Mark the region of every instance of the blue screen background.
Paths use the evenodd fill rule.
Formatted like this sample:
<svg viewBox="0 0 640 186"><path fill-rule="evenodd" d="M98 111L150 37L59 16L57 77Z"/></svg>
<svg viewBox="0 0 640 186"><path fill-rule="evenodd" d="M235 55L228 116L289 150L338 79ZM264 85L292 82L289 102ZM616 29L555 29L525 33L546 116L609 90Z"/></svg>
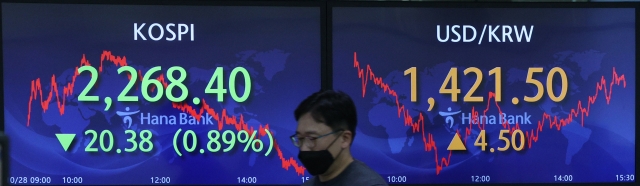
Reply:
<svg viewBox="0 0 640 186"><path fill-rule="evenodd" d="M635 13L633 9L608 9L604 8L574 9L556 8L552 9L518 8L485 9L382 7L339 7L333 9L332 51L333 57L333 88L344 91L354 97L358 111L358 135L354 143L354 156L363 161L392 182L401 183L470 183L487 181L491 183L564 182L553 177L570 175L573 182L616 182L618 174L635 174L635 50ZM519 124L522 133L533 132L537 139L529 148L527 142L523 151L510 150L490 152L490 148L504 147L505 143L499 139L499 131L506 128L499 123L485 125L487 148L484 152L473 144L481 131L477 124L470 127L469 118L473 108L481 115L488 108L487 115L498 115L494 100L487 104L488 91L495 91L495 77L487 72L496 67L502 67L502 101L498 104L503 113L529 116L529 124ZM533 76L546 86L547 74L552 67L561 67L566 73L568 81L567 97L561 102L551 101L545 90L540 102L530 103L523 101L523 96L533 96L538 91L534 85L525 83L529 67L543 67L544 71ZM488 42L489 33L484 33L483 42L478 43L484 25L505 25L533 28L530 42L518 42L512 33L513 42ZM470 25L476 27L477 35L474 42L438 42L437 25L441 25L441 38L445 37L446 25ZM457 67L460 92L457 103L453 103L450 96L438 93L451 67ZM463 98L477 79L473 73L464 76L463 70L469 67L478 67L483 73L482 83L472 96L484 96L483 103L464 103ZM577 115L565 126L550 125L548 119L543 119L544 113L559 119L568 118L572 110L577 110L579 101L585 109L590 96L597 100L591 105L588 116ZM417 67L417 102L411 102L411 77L403 72L411 67ZM447 149L457 131L461 135L467 150L451 152ZM557 73L552 85L555 94L559 95L561 82ZM624 75L625 79L612 84L614 68L618 76ZM428 111L430 96L436 101L432 111ZM595 89L599 83L603 83L607 91ZM519 97L519 105L512 104L512 97ZM500 41L504 41L499 27L496 32ZM451 123L447 121L447 112L453 112ZM541 126L538 131L538 121L546 121ZM376 80L389 87L377 85ZM456 39L452 32L449 39ZM466 38L471 38L470 29ZM605 98L610 93L610 102ZM365 77L359 76L360 69Z"/></svg>
<svg viewBox="0 0 640 186"><path fill-rule="evenodd" d="M293 117L293 111L301 99L320 89L320 8L308 7L156 6L7 4L2 4L3 64L5 132L11 139L11 177L50 177L53 184L62 184L65 177L82 177L82 184L152 184L153 178L170 178L170 184L236 184L240 183L277 184L302 184L301 177L307 174L297 159L298 150L287 138L295 132L296 123ZM184 83L190 91L186 103L199 111L200 107L190 101L195 97L199 97L221 116L224 108L228 117L238 117L233 122L244 121L248 127L257 130L268 125L277 145L271 144L266 136L260 137L266 147L259 153L244 151L244 144L238 143L228 152L186 153L181 142L186 130L193 130L199 138L197 149L206 149L208 131L219 130L216 120L212 125L155 125L141 124L141 113L179 116L180 111L164 96L154 104L143 99L138 82L128 95L139 96L139 102L121 103L116 98L129 82L126 75L117 73L118 66L111 60L104 60L98 81L88 95L101 96L97 103L79 102L76 98L88 84L90 77L87 71L76 78L73 94L66 97L63 115L59 108L55 93L49 104L41 104L52 90L52 76L56 76L57 93L62 101L63 86L71 82L76 69L84 57L96 68L100 67L102 55L110 52L112 56L126 57L126 63L143 73L155 66L163 67L153 78L173 66L182 66L188 75ZM242 103L235 102L229 94L225 94L224 102L217 102L217 95L205 94L204 90L217 67L224 67L224 87L229 92L229 76L233 67L244 67L249 72L252 84L249 99ZM110 130L114 137L114 149L130 148L131 144L126 141L131 135L124 130L133 130L140 134L141 130L150 130L153 134L154 151L147 153L138 151L125 153L85 152L85 147L92 141L92 135L84 133L90 129L97 131ZM151 41L147 35L147 30L152 23L194 24L194 42L186 34L181 41ZM76 134L75 140L66 153L56 138L57 133ZM122 116L117 115L116 111L126 111L126 107L140 113L132 115L133 125L124 125ZM147 23L142 31L148 41L134 40L134 23ZM35 91L33 103L29 105L32 83L39 78L42 86L42 99L39 91ZM173 139L177 129L182 129L179 144L183 156L178 156L173 147ZM244 94L244 77L238 72L236 83L239 97ZM105 103L101 100L109 95L114 102L109 111L104 111ZM220 133L226 130L237 131L236 127L225 122ZM100 149L99 137L92 146ZM268 145L272 147L271 153L265 157ZM26 119L30 112L31 118L28 127ZM158 37L160 31L156 28L153 34ZM220 141L224 150L228 146ZM165 29L165 36L171 37Z"/></svg>

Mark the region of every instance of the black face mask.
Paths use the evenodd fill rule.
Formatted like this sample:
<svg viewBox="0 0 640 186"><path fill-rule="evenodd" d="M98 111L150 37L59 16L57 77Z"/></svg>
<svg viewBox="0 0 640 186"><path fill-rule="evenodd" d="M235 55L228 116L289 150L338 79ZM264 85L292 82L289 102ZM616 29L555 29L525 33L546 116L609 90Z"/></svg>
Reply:
<svg viewBox="0 0 640 186"><path fill-rule="evenodd" d="M325 173L334 162L335 160L331 153L328 150L339 137L334 139L332 143L324 150L318 151L300 151L298 157L301 162L310 174L314 176ZM342 151L342 150L338 153L338 157Z"/></svg>

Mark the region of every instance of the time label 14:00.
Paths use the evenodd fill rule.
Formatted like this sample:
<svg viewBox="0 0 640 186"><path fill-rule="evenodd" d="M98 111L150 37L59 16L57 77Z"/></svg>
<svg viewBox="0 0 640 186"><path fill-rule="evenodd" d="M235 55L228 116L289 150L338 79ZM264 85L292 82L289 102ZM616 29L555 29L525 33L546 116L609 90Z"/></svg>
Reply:
<svg viewBox="0 0 640 186"><path fill-rule="evenodd" d="M547 73L546 88L547 94L552 101L559 102L565 98L568 90L568 80L565 71L559 67L554 67ZM450 94L452 102L458 102L458 94L462 93L458 85L458 70L456 67L452 67L439 90L439 94ZM537 93L531 97L524 95L524 101L529 102L537 102L543 97L544 89L543 83L539 80L533 78L534 74L543 72L545 68L539 67L532 67L528 69L526 84L533 84L537 89ZM479 88L483 79L483 73L479 68L473 67L469 67L464 70L464 75L471 73L475 74L477 78L471 88L465 95L462 102L483 102L485 97L479 96L473 96L474 92ZM490 76L495 76L495 102L502 102L502 78L501 67L496 67L488 72ZM417 67L412 67L404 71L404 75L410 75L411 83L411 102L417 102ZM557 74L560 78L561 82L561 91L557 95L553 90L553 79ZM517 97L513 98L513 102L517 104Z"/></svg>
<svg viewBox="0 0 640 186"><path fill-rule="evenodd" d="M189 91L185 84L183 84L187 77L187 72L183 67L177 66L170 67L167 71L166 79L170 82L166 82L163 74L159 75L156 79L150 77L163 68L159 66L155 66L147 71L141 81L142 94L145 100L149 102L156 102L160 100L165 93L168 99L173 102L182 102L187 98ZM229 76L228 91L235 102L243 102L247 100L251 92L251 78L248 71L243 67L234 67ZM117 101L122 102L138 102L138 96L132 96L128 95L130 91L138 80L138 72L132 66L123 66L117 69L119 74L128 73L129 82L117 97ZM225 68L221 67L217 67L209 81L207 86L204 90L206 94L217 94L217 98L218 102L223 102L227 89L223 86L224 78L223 73ZM78 96L78 101L90 102L100 100L99 96L93 96L87 95L97 82L99 74L95 67L87 65L78 68L77 72L81 74L84 72L89 72L91 76L89 83ZM238 73L242 74L244 78L244 91L242 96L238 96L236 89L236 78ZM175 96L172 89L177 88L182 92L180 96ZM105 101L109 105L112 99L107 97ZM159 90L152 96L151 94L155 89ZM173 75L177 71L180 75ZM217 80L217 86L213 87Z"/></svg>

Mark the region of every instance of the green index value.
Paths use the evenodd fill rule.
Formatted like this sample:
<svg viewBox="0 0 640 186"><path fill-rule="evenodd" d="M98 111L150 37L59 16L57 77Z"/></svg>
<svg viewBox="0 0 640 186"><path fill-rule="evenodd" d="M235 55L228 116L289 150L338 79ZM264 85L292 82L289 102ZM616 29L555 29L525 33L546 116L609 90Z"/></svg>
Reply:
<svg viewBox="0 0 640 186"><path fill-rule="evenodd" d="M173 102L181 102L187 99L189 91L184 82L187 78L188 73L182 66L172 66L166 71L166 75L158 74L163 68L160 66L155 66L144 73L141 83L141 92L144 99L149 102L157 102L164 97ZM225 94L229 93L234 101L240 103L245 102L251 94L252 84L251 78L249 72L243 67L234 67L229 74L228 89L224 87L225 82L224 73L224 67L217 67L211 77L204 91L207 94L216 94L218 102L223 102ZM133 66L123 66L118 68L118 74L127 75L129 81L117 98L117 102L135 102L139 101L138 96L128 95L133 88L138 80L139 76L138 72ZM95 67L88 65L78 68L78 73L89 72L91 79L87 85L78 96L78 101L99 101L101 97L94 95L88 95L91 90L96 84L99 74L98 70ZM244 80L244 90L241 96L236 89L237 85L235 80L240 73ZM179 88L179 97L173 90ZM111 100L108 96L105 100ZM151 78L156 76L158 78Z"/></svg>
<svg viewBox="0 0 640 186"><path fill-rule="evenodd" d="M181 135L182 129L178 129L174 135L173 143L174 149L179 156L182 156L181 149L189 153L199 152L202 154L207 150L212 153L221 152L229 152L239 143L244 144L242 152L248 152L250 148L254 152L258 153L262 152L265 147L265 144L257 135L259 131L250 132L243 130L236 132L232 130L226 130L222 132L215 130L210 130L207 134L206 146L198 148L199 138L194 130L186 130L182 138L178 137ZM272 134L266 129L264 129L266 134L269 138L269 146L267 149L265 156L269 155L273 147L274 140ZM182 143L182 148L177 148L181 141Z"/></svg>
<svg viewBox="0 0 640 186"><path fill-rule="evenodd" d="M246 101L251 93L251 78L248 71L243 67L235 67L231 72L229 78L229 92L234 101L238 103L241 103ZM205 90L205 93L210 94L216 94L218 102L224 102L224 96L227 92L227 89L225 89L222 82L224 82L224 75L223 77L224 67L217 67L212 76ZM244 91L242 96L238 96L238 94L236 91L236 78L238 73L240 73L243 75L245 82ZM214 84L217 80L216 88L213 88Z"/></svg>
<svg viewBox="0 0 640 186"><path fill-rule="evenodd" d="M88 130L83 134L90 136L91 140L84 150L87 152L96 152L100 151L105 152L112 152L114 149L114 137L113 133L109 130L104 130L99 133L94 130ZM142 130L138 133L133 130L127 130L124 132L128 137L127 142L130 144L128 148L124 148L124 152L133 152L137 150L144 152L148 152L152 151L154 146L151 141L153 134L150 130ZM120 153L119 147L116 151ZM95 147L97 142L99 147ZM59 139L62 137L58 137Z"/></svg>

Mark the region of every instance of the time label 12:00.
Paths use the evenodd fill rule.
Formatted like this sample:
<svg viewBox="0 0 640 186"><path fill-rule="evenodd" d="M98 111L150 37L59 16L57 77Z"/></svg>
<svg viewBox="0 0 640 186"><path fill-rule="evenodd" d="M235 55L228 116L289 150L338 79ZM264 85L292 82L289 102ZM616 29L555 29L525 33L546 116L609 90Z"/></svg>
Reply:
<svg viewBox="0 0 640 186"><path fill-rule="evenodd" d="M177 66L170 67L167 71L166 79L170 82L166 82L164 74L160 74L157 79L150 76L163 69L159 65L148 70L142 78L141 83L142 94L145 100L149 102L156 102L160 100L165 93L168 99L173 102L182 102L187 98L189 91L185 84L183 84L187 77L187 72L183 67ZM228 90L233 100L240 103L247 100L251 92L251 78L248 71L243 67L234 67L229 76ZM136 70L130 66L123 66L117 69L120 75L124 72L128 73L129 82L119 95L116 101L123 102L138 102L138 96L132 96L128 95L130 91L138 80L138 76L141 76L142 72ZM218 102L223 102L227 89L223 86L224 78L223 73L224 67L217 67L209 81L207 86L204 90L206 94L217 94L217 98ZM100 100L99 96L95 96L87 95L97 82L99 74L97 68L87 65L77 69L77 73L89 72L91 76L89 83L78 96L78 101L90 102ZM240 97L236 91L236 78L238 73L242 74L244 78L244 93ZM175 88L180 89L182 93L178 97L171 91ZM111 98L106 96L105 103L111 105ZM150 92L154 92L156 88L158 91L152 96ZM177 71L180 75L173 75ZM213 87L217 80L217 87Z"/></svg>

